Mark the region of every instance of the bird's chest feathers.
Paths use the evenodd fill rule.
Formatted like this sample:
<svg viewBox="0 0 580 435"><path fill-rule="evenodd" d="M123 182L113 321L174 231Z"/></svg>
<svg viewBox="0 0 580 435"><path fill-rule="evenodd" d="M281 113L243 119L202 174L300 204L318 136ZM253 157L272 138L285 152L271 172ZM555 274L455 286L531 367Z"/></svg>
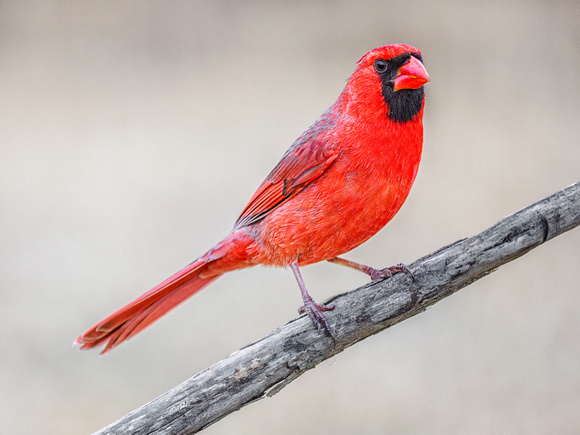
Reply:
<svg viewBox="0 0 580 435"><path fill-rule="evenodd" d="M335 175L343 180L343 186L337 186L336 197L341 207L349 208L353 200L357 203L363 203L374 208L378 213L394 207L398 210L406 197L416 176L421 156L422 130L414 128L394 128L387 129L357 129L363 132L356 137L350 138L350 143L346 143L341 154L336 161Z"/></svg>

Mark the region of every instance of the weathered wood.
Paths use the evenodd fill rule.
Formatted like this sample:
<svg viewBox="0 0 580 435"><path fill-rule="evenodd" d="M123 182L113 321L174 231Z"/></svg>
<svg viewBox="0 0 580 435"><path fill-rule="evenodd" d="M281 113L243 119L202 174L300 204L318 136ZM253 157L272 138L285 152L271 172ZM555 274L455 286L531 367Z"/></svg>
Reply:
<svg viewBox="0 0 580 435"><path fill-rule="evenodd" d="M209 426L230 413L254 401L276 393L307 370L367 337L421 312L434 303L494 271L500 266L580 224L580 181L505 218L476 236L458 241L420 259L409 266L413 273L414 281L404 274L398 274L390 279L379 280L347 293L331 298L336 310L326 313L337 342L318 332L308 318L303 315L274 331L258 341L240 349L174 388L98 432L102 434L190 434Z"/></svg>

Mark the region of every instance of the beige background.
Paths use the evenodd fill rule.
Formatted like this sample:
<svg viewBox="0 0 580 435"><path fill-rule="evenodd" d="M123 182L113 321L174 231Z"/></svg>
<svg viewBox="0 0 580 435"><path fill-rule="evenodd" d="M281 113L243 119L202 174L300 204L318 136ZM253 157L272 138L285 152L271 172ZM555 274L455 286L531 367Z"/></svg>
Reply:
<svg viewBox="0 0 580 435"><path fill-rule="evenodd" d="M385 230L347 257L379 266L412 261L452 241L478 233L504 216L580 179L580 8L577 2L463 2L241 2L229 1L37 2L1 1L0 8L0 427L3 433L80 434L97 430L233 351L293 318L301 299L291 271L259 268L228 275L143 333L102 359L95 352L79 353L69 346L80 332L184 266L227 234L245 203L288 146L335 100L362 54L379 45L403 41L421 48L432 82L427 87L424 157L417 181L404 208ZM579 229L548 243L413 319L369 339L306 374L275 397L252 405L209 428L207 434L386 434L516 434L577 433L580 423ZM367 282L363 274L323 263L305 268L306 283L318 301Z"/></svg>

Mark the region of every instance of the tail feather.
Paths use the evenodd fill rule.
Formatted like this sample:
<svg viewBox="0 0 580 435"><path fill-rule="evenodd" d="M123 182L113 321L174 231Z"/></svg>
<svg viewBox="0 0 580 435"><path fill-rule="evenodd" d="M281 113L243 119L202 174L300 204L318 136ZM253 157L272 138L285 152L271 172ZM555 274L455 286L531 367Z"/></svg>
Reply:
<svg viewBox="0 0 580 435"><path fill-rule="evenodd" d="M85 332L75 341L74 345L79 345L81 349L87 349L107 344L101 354L106 353L124 341L130 338L154 322L159 318L188 298L218 278L220 274L201 278L200 275L207 271L208 261L200 259L185 268L135 300L117 311Z"/></svg>
<svg viewBox="0 0 580 435"><path fill-rule="evenodd" d="M101 354L106 353L124 341L130 338L154 322L169 311L211 283L224 273L253 265L248 259L248 252L255 241L243 228L232 233L197 260L152 289L106 318L82 334L74 343L82 349L89 349L102 345L106 345Z"/></svg>

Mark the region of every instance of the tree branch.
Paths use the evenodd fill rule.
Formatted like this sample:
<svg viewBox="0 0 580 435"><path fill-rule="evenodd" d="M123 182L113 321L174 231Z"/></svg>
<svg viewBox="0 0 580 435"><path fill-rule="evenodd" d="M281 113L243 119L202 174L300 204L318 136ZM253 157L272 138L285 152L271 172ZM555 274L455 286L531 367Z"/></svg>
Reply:
<svg viewBox="0 0 580 435"><path fill-rule="evenodd" d="M416 280L400 273L389 279L379 280L331 299L336 307L327 317L337 340L336 344L326 335L319 333L308 318L303 315L272 332L258 341L239 350L98 432L102 434L132 433L137 434L189 434L199 431L249 403L276 393L303 373L361 340L423 311L429 306L494 271L500 266L523 255L532 249L580 224L580 181L505 218L476 236L458 241L420 259L409 266Z"/></svg>

